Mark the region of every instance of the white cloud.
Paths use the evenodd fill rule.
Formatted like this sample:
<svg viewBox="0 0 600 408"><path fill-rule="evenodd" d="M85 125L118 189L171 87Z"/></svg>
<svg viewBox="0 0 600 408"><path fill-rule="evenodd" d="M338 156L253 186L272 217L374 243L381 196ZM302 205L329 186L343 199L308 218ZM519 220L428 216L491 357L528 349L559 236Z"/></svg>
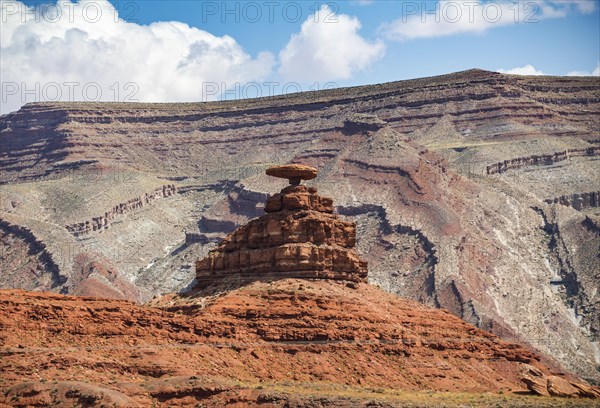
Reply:
<svg viewBox="0 0 600 408"><path fill-rule="evenodd" d="M567 72L567 76L600 76L600 62L595 69L591 72L585 71L572 71L568 73Z"/></svg>
<svg viewBox="0 0 600 408"><path fill-rule="evenodd" d="M113 6L106 0L83 0L78 3L62 0L53 8L30 8L19 2L0 0L2 20L0 35L0 68L2 72L2 114L14 110L26 102L53 99L61 92L60 100L96 100L97 89L101 89L103 101L122 100L137 89L133 98L143 101L200 101L206 98L215 98L215 87L224 91L223 82L229 85L263 79L271 74L276 58L270 53L260 53L255 59L248 55L234 39L228 36L219 37L179 22L159 22L148 25L141 25L121 20ZM87 96L82 90L87 85Z"/></svg>
<svg viewBox="0 0 600 408"><path fill-rule="evenodd" d="M325 81L350 78L354 73L366 69L370 64L384 55L385 47L382 41L369 42L358 34L361 25L358 19L344 14L335 15L327 6L323 6L315 15L309 17L302 25L300 32L293 35L288 43L279 55L281 65L279 69L279 73L283 79L298 81Z"/></svg>
<svg viewBox="0 0 600 408"><path fill-rule="evenodd" d="M539 70L538 70L533 66L529 64L527 64L527 65L506 70L504 69L498 69L497 72L508 74L521 75L532 75L537 76L542 75L546 75L545 73Z"/></svg>
<svg viewBox="0 0 600 408"><path fill-rule="evenodd" d="M516 24L532 24L544 19L566 17L570 12L590 13L595 10L595 2L586 0L557 1L541 0L513 1L503 0L499 1L465 0L441 0L437 3L415 2L408 2L402 3L402 17L391 22L382 24L379 32L386 38L392 40L403 41L421 38L430 38L469 33L474 34L481 34L491 29Z"/></svg>

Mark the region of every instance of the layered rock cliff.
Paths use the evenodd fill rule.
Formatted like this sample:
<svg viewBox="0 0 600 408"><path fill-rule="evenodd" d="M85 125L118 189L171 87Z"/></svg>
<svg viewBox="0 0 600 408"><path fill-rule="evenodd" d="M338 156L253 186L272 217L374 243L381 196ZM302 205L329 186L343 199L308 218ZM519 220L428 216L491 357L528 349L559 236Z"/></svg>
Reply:
<svg viewBox="0 0 600 408"><path fill-rule="evenodd" d="M535 155L524 157L515 158L491 165L486 166L486 174L496 174L505 172L512 169L519 169L526 166L541 165L551 165L571 158L585 156L589 156L591 157L600 155L600 147L589 147L591 148L571 149L551 154L539 155Z"/></svg>
<svg viewBox="0 0 600 408"><path fill-rule="evenodd" d="M111 223L116 217L124 215L130 212L141 208L145 205L152 203L155 199L168 197L176 193L176 189L175 185L171 184L157 188L150 193L146 193L142 196L130 199L126 202L117 205L102 215L94 217L90 220L83 222L76 223L64 226L68 231L76 237L88 234L95 231L101 231L110 227Z"/></svg>
<svg viewBox="0 0 600 408"><path fill-rule="evenodd" d="M600 207L600 191L596 191L594 192L576 193L569 195L565 195L551 199L546 199L545 201L550 204L560 204L564 206L568 206L580 210L591 207Z"/></svg>

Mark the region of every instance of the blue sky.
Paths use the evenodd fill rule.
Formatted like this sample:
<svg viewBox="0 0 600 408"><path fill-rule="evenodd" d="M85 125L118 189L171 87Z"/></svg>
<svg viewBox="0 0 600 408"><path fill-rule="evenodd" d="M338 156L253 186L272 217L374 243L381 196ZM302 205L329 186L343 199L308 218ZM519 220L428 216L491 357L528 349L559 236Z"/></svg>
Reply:
<svg viewBox="0 0 600 408"><path fill-rule="evenodd" d="M369 82L379 82L378 76L384 75L386 81L438 74L477 67L490 70L515 68L529 64L551 75L563 75L571 71L592 71L598 64L600 56L600 3L596 0L585 0L591 4L595 4L594 12L584 13L573 11L563 18L540 19L541 9L537 7L521 11L521 23L497 28L491 22L490 29L481 34L468 33L400 42L387 41L387 55L371 68L363 78ZM360 35L372 41L380 36L379 28L382 24L402 17L403 13L411 10L407 3L416 4L419 13L436 9L436 1L403 2L384 0L362 3L353 1L320 2L310 1L292 2L301 6L303 18L298 22L293 17L296 7L287 6L290 16L286 19L283 11L287 1L270 6L262 2L250 2L260 5L262 16L257 22L253 22L255 6L245 8L242 2L221 2L171 1L167 12L162 1L138 2L139 9L127 8L136 20L145 25L155 21L177 20L218 35L231 35L252 55L264 50L276 51L282 49L294 33L298 32L301 23L322 4L335 4L337 12L358 17L362 25ZM273 12L273 23L269 17L270 7ZM126 8L127 2L120 1L121 8ZM473 6L473 15L479 11ZM531 19L524 21L532 12ZM492 14L491 7L486 13Z"/></svg>
<svg viewBox="0 0 600 408"><path fill-rule="evenodd" d="M600 5L598 0L574 0L563 2L546 0L490 1L340 1L328 2L306 1L130 1L126 0L28 1L0 0L2 6L1 49L2 113L13 111L26 102L42 100L122 100L164 102L217 100L337 86L360 85L442 74L472 68L523 74L570 75L598 75L600 56Z"/></svg>

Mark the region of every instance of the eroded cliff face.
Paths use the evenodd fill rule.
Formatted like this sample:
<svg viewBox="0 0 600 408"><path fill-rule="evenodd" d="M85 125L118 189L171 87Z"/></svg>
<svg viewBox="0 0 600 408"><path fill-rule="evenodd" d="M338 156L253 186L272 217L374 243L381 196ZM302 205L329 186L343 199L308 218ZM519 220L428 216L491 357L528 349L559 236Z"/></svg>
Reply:
<svg viewBox="0 0 600 408"><path fill-rule="evenodd" d="M468 321L507 338L527 342L590 380L598 381L597 286L599 232L594 223L598 207L592 206L599 188L597 156L600 106L600 85L597 78L520 77L480 71L470 71L439 77L265 99L199 104L31 104L0 122L0 218L29 229L47 248L66 281L53 289L71 293L80 285L78 276L92 276L105 287L115 287L113 273L133 288L134 294L120 284L119 294L142 302L157 294L186 288L195 278L194 264L229 232L263 213L265 197L286 184L267 182L262 172L272 163L300 162L319 169L319 178L307 184L335 201L335 210L357 224L356 252L370 264L370 281L392 292L438 307L444 307ZM114 218L109 227L74 237L66 226L94 219L112 208L170 183L178 192ZM82 253L104 266L106 273L74 261ZM35 287L33 278L22 287Z"/></svg>
<svg viewBox="0 0 600 408"><path fill-rule="evenodd" d="M168 197L176 193L176 187L172 183L158 188L149 193L144 193L144 195L130 199L126 202L118 204L103 214L82 222L66 225L66 229L76 237L88 234L95 231L101 231L110 227L114 219L134 211L140 209L145 205L152 203L156 199Z"/></svg>
<svg viewBox="0 0 600 408"><path fill-rule="evenodd" d="M535 155L524 157L520 157L493 164L486 167L486 174L496 174L505 172L512 169L519 169L528 166L551 165L572 158L590 156L588 157L600 156L600 147L589 147L591 148L571 149L551 154L539 155Z"/></svg>
<svg viewBox="0 0 600 408"><path fill-rule="evenodd" d="M546 199L545 201L550 204L558 204L575 208L576 210L580 210L591 207L600 207L600 191L594 191L596 192L576 193L569 195L565 195L551 199Z"/></svg>

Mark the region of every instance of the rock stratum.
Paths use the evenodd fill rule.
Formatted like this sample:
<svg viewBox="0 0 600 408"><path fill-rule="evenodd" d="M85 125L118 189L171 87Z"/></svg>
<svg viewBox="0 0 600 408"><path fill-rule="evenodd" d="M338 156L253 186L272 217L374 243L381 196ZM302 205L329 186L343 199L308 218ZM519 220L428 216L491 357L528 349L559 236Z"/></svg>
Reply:
<svg viewBox="0 0 600 408"><path fill-rule="evenodd" d="M154 300L150 306L140 306L132 302L0 289L0 368L2 372L0 402L13 407L58 405L131 407L158 406L177 406L362 407L431 406L456 407L474 403L478 406L542 407L567 406L562 397L572 397L568 406L592 407L600 391L570 376L551 370L532 350L506 342L467 323L445 310L436 310L382 291L372 285L319 279L309 280L287 278L271 282L257 281L229 291L197 290L185 295L168 295Z"/></svg>
<svg viewBox="0 0 600 408"><path fill-rule="evenodd" d="M369 281L390 292L448 311L503 338L529 345L590 382L599 383L600 290L599 283L600 216L597 206L600 120L600 84L598 78L527 77L472 70L448 75L375 85L251 100L184 104L33 103L0 119L0 287L90 295L144 302L156 295L182 290L196 279L196 261L205 257L226 235L264 213L267 196L286 185L268 182L264 170L274 163L306 164L319 170L319 176L305 185L334 200L339 221L356 222L356 254L369 263Z"/></svg>

